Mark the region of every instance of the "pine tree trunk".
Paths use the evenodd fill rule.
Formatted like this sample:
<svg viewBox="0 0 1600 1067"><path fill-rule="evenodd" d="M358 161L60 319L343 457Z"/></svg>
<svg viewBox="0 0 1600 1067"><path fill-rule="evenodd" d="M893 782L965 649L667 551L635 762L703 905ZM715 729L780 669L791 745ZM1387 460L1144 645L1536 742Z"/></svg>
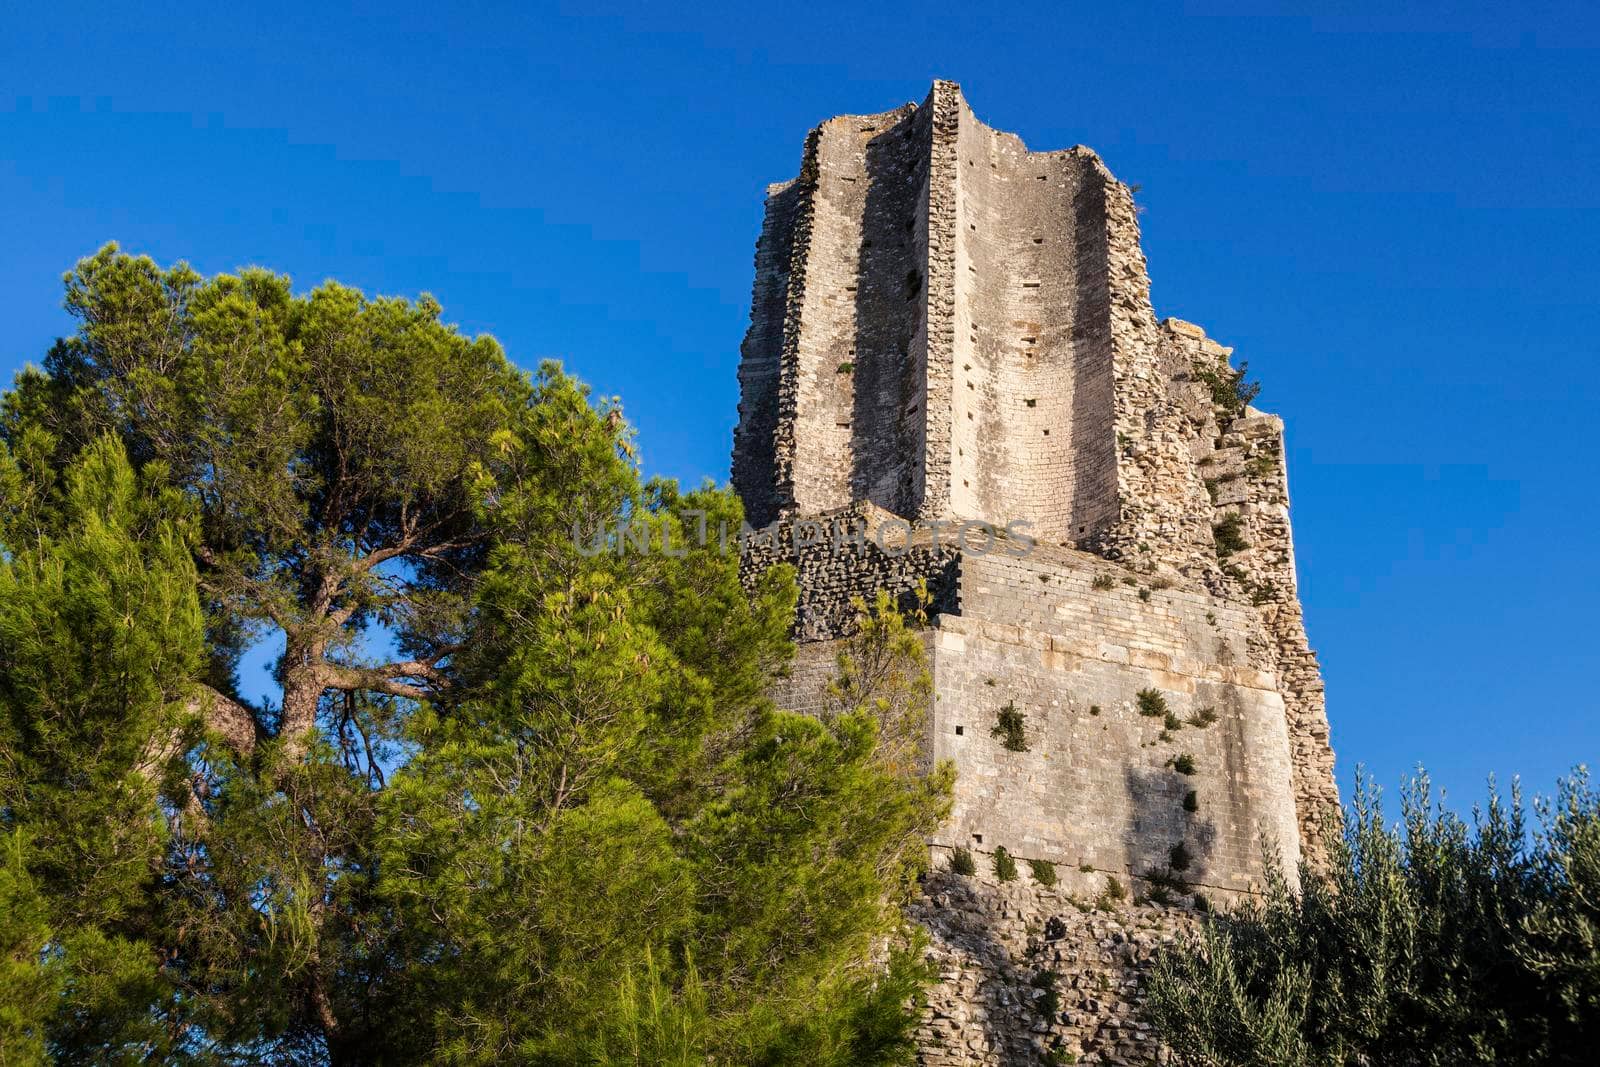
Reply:
<svg viewBox="0 0 1600 1067"><path fill-rule="evenodd" d="M297 760L305 754L309 745L309 733L315 725L317 708L324 686L319 670L312 666L300 665L285 671L281 731L285 744L285 755L292 760Z"/></svg>

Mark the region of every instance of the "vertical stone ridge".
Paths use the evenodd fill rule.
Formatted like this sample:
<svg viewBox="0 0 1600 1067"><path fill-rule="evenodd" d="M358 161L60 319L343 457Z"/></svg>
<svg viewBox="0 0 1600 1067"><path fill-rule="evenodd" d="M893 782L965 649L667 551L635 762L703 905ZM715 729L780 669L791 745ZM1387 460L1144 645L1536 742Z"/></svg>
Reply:
<svg viewBox="0 0 1600 1067"><path fill-rule="evenodd" d="M803 153L800 173L794 182L796 200L790 232L788 269L784 297L784 312L778 361L778 382L773 453L773 473L772 512L780 514L792 511L796 502L797 427L800 392L800 352L802 317L806 294L806 279L816 205L818 167L817 160L821 126L808 135Z"/></svg>
<svg viewBox="0 0 1600 1067"><path fill-rule="evenodd" d="M768 187L762 230L756 246L751 323L741 347L739 419L735 432L731 472L732 486L744 502L748 519L761 526L776 517L775 447L777 438L781 361L797 208L804 198L805 189L796 179Z"/></svg>
<svg viewBox="0 0 1600 1067"><path fill-rule="evenodd" d="M1130 190L1096 159L1090 194L1098 200L1104 233L1105 283L1098 295L1103 302L1103 328L1109 344L1114 380L1117 506L1115 520L1079 539L1082 546L1109 558L1197 578L1215 569L1209 526L1209 501L1190 446L1192 432L1183 398L1172 394L1163 365L1134 201Z"/></svg>
<svg viewBox="0 0 1600 1067"><path fill-rule="evenodd" d="M956 324L956 233L959 204L957 153L963 102L957 83L935 80L925 105L930 115L930 146L924 224L927 264L921 352L925 371L926 416L921 489L916 502L916 516L930 519L947 517L951 512L952 439L954 418L953 395Z"/></svg>
<svg viewBox="0 0 1600 1067"><path fill-rule="evenodd" d="M1211 584L1219 593L1250 602L1262 616L1271 640L1271 655L1285 707L1292 752L1293 791L1303 855L1316 867L1326 862L1328 819L1338 813L1338 798L1324 688L1316 655L1311 650L1299 599L1292 540L1283 423L1280 418L1250 409L1218 431L1215 449L1204 456L1209 488L1214 500L1211 520L1214 525L1237 515L1244 547L1228 552ZM1183 350L1194 367L1226 362L1231 350L1194 335L1198 328L1170 320L1163 326L1168 345Z"/></svg>

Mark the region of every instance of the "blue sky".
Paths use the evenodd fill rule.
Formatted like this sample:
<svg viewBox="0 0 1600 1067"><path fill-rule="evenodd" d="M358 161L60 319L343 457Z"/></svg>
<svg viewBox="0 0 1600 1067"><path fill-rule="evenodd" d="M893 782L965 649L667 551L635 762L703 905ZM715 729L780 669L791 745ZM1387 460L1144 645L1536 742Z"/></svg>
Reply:
<svg viewBox="0 0 1600 1067"><path fill-rule="evenodd" d="M258 263L291 274L302 289L329 277L384 294L434 293L467 332L493 332L523 366L554 356L606 394L620 394L639 430L647 469L688 480L725 479L763 185L795 173L804 132L825 117L921 100L934 76L960 81L979 116L1043 149L1087 143L1140 192L1156 310L1203 324L1265 383L1259 405L1285 416L1301 581L1311 635L1324 663L1342 785L1361 761L1388 787L1420 760L1462 805L1479 798L1490 771L1540 789L1600 748L1596 606L1596 357L1600 339L1600 15L1582 5L1313 5L1314 17L1288 8L1152 4L864 5L472 5L470 11L396 2L347 13L301 4L140 11L133 5L8 5L0 14L0 374L7 378L70 326L60 307L60 273L105 241L212 273Z"/></svg>

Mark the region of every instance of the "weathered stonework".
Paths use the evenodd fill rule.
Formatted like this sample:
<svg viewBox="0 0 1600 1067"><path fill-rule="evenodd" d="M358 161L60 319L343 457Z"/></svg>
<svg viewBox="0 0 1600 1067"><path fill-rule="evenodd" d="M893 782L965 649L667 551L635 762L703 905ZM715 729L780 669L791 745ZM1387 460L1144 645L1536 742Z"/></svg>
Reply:
<svg viewBox="0 0 1600 1067"><path fill-rule="evenodd" d="M930 1067L1064 1063L1150 1064L1168 1062L1158 1036L1141 1012L1144 999L1141 983L1158 948L1193 931L1197 916L1190 907L1154 904L1147 898L1111 897L1108 876L1059 869L1057 886L1040 886L1025 864L1014 882L999 884L985 862L975 876L961 877L942 869L930 875L911 914L929 933L928 959L939 973L918 1036L920 1062ZM1046 983L1056 990L1056 1011L1047 1012Z"/></svg>
<svg viewBox="0 0 1600 1067"><path fill-rule="evenodd" d="M931 843L940 854L967 847L986 872L994 849L1057 865L1063 886L987 885L936 874L918 908L945 976L923 1035L925 1063L1033 1063L1057 1047L1092 1062L1144 1062L1158 1046L1136 1015L1139 954L1189 921L1181 907L1080 911L1071 884L1173 878L1219 900L1259 887L1268 851L1287 868L1323 857L1322 822L1337 804L1320 672L1306 637L1296 590L1281 420L1235 402L1227 388L1230 352L1190 323L1154 318L1133 196L1086 147L1039 153L977 121L954 83L936 82L923 104L826 121L807 138L798 179L769 187L743 360L732 478L753 524L780 523L777 538L748 548L741 564L749 577L782 559L799 569L798 657L776 699L798 711L818 708L837 642L852 626L851 598L883 588L906 598L921 580L934 596L927 644L936 691L927 752L956 763L954 813ZM1098 987L1078 986L1060 1019L1026 1019L1028 951L1053 953ZM961 522L1026 523L1027 538L957 543ZM991 733L1001 707L1024 713L1027 750L1009 751ZM874 544L872 531L914 519L920 528L905 546Z"/></svg>

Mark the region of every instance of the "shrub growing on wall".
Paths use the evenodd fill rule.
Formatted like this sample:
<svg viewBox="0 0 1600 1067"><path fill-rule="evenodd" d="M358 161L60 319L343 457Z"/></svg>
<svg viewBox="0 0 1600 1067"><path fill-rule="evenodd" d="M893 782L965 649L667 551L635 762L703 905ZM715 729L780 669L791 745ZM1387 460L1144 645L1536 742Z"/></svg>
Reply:
<svg viewBox="0 0 1600 1067"><path fill-rule="evenodd" d="M1140 714L1147 717L1165 717L1169 711L1168 703L1160 692L1152 688L1147 688L1139 691L1136 697L1137 706Z"/></svg>
<svg viewBox="0 0 1600 1067"><path fill-rule="evenodd" d="M1009 882L1017 878L1018 870L1014 859L1003 845L996 848L993 858L993 866L995 875L998 881Z"/></svg>
<svg viewBox="0 0 1600 1067"><path fill-rule="evenodd" d="M1009 751L1024 752L1028 750L1025 715L1013 702L1009 702L998 712L996 724L991 730L991 735L1000 738L1003 747Z"/></svg>

